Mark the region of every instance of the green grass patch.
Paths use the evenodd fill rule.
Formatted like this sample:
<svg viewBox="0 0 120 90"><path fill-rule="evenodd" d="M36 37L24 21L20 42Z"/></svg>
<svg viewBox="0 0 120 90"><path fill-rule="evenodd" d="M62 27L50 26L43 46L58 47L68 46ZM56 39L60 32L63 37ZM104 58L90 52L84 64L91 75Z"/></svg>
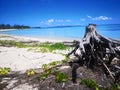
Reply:
<svg viewBox="0 0 120 90"><path fill-rule="evenodd" d="M0 75L3 75L1 76L8 74L10 72L10 68L5 67L5 68L0 67Z"/></svg>
<svg viewBox="0 0 120 90"><path fill-rule="evenodd" d="M111 90L120 90L120 84L111 84Z"/></svg>
<svg viewBox="0 0 120 90"><path fill-rule="evenodd" d="M95 83L97 82L90 78L87 79L80 79L79 83L85 85L85 86L94 90L120 90L120 84L112 84L108 87L99 87L97 83Z"/></svg>
<svg viewBox="0 0 120 90"><path fill-rule="evenodd" d="M42 43L44 44L37 45L40 47L40 51L44 53L45 52L51 52L55 50L64 50L68 48L68 47L61 43L55 43L51 44L47 43Z"/></svg>
<svg viewBox="0 0 120 90"><path fill-rule="evenodd" d="M64 73L57 71L55 73L55 81L59 83L66 82L67 80L67 75Z"/></svg>
<svg viewBox="0 0 120 90"><path fill-rule="evenodd" d="M60 43L56 43L50 46L51 48L51 50L57 50L55 49L63 50L67 49L67 46L63 45L65 44Z"/></svg>
<svg viewBox="0 0 120 90"><path fill-rule="evenodd" d="M50 70L52 69L48 70L41 74L40 77L41 78L44 80L51 74L52 70Z"/></svg>
<svg viewBox="0 0 120 90"><path fill-rule="evenodd" d="M69 58L67 57L66 56L64 60L56 61L51 62L47 64L43 64L42 67L43 71L44 69L44 73L41 74L40 77L41 78L44 80L45 79L52 73L56 74L55 75L55 81L58 82L66 82L68 79L66 74L65 76L65 74L58 71L54 68L51 68L57 65L63 64L64 63L68 61ZM64 61L65 62L63 62L63 61Z"/></svg>
<svg viewBox="0 0 120 90"><path fill-rule="evenodd" d="M47 52L53 52L55 50L65 50L69 48L69 47L66 46L62 43L51 43L47 42L43 43L36 42L38 43L29 43L19 42L11 40L0 40L0 46L13 47L24 48L28 48L28 50L32 50L44 53Z"/></svg>
<svg viewBox="0 0 120 90"><path fill-rule="evenodd" d="M35 75L35 71L32 69L29 70L25 73L29 76Z"/></svg>
<svg viewBox="0 0 120 90"><path fill-rule="evenodd" d="M97 83L95 83L97 82L90 78L87 79L80 79L80 84L83 84L90 88L94 90L100 90Z"/></svg>
<svg viewBox="0 0 120 90"><path fill-rule="evenodd" d="M10 40L0 40L0 46L13 47L15 47L22 48L27 46L23 43L21 42L18 42Z"/></svg>
<svg viewBox="0 0 120 90"><path fill-rule="evenodd" d="M66 50L70 47L64 45L63 43L40 43L36 44L29 46L29 50L33 50L39 52L45 53L48 52L52 52L56 50Z"/></svg>

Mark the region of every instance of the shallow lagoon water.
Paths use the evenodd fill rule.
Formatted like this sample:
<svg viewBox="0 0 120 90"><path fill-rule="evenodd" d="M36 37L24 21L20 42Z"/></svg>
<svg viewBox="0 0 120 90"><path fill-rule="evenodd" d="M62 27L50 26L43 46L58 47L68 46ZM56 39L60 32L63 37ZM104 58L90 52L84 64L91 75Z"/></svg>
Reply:
<svg viewBox="0 0 120 90"><path fill-rule="evenodd" d="M38 38L46 38L61 39L69 39L80 40L78 39L83 38L85 31L85 27L66 27L62 28L46 28L40 29L42 28L36 29L35 28L20 30L22 29L17 30L3 31L0 32L0 34L5 34L19 36L31 37ZM97 26L97 30L99 34L100 32L100 34L105 36L108 37L115 39L119 39L120 41L120 26L119 24L116 24L112 25L105 25Z"/></svg>

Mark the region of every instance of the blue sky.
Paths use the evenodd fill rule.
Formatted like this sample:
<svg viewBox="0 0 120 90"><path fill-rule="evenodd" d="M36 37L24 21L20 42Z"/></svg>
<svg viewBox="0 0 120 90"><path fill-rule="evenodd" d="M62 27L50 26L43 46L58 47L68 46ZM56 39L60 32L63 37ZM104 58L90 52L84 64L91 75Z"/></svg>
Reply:
<svg viewBox="0 0 120 90"><path fill-rule="evenodd" d="M120 0L0 0L0 23L9 24L13 25L16 24L20 24L32 26L44 26L69 25L77 25L79 24L86 25L90 23L101 24L119 24L120 22Z"/></svg>

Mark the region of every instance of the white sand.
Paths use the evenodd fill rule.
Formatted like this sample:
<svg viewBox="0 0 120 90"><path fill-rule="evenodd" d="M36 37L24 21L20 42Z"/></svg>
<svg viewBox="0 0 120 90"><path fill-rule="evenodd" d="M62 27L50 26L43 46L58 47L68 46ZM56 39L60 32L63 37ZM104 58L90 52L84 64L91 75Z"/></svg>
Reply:
<svg viewBox="0 0 120 90"><path fill-rule="evenodd" d="M72 42L73 40L74 39L69 39L61 38L63 39L57 38L52 39L54 38L44 38L40 37L36 38L32 37L18 36L14 36L5 34L0 34L0 40L9 40L22 41L33 41L46 42L62 42L67 41Z"/></svg>
<svg viewBox="0 0 120 90"><path fill-rule="evenodd" d="M18 30L16 29L0 29L0 31L7 31L14 30Z"/></svg>
<svg viewBox="0 0 120 90"><path fill-rule="evenodd" d="M9 47L4 47L0 46L0 67L9 67L13 70L11 71L25 71L29 69L41 68L42 64L48 63L53 61L62 60L65 58L65 57L60 54L46 53L36 52L32 51L28 51L27 48L23 48ZM45 41L54 42L61 42L59 41L63 42L65 40L58 40L60 41L56 40L44 39L37 38L23 37L11 36L0 34L0 40L8 40L23 41L34 41L47 42Z"/></svg>
<svg viewBox="0 0 120 90"><path fill-rule="evenodd" d="M7 47L0 47L0 66L3 67L9 67L14 71L27 71L25 70L30 69L41 68L42 64L43 64L47 63L46 64L50 62L64 59L64 56L63 56L59 54L47 53L43 53L31 51L26 50L28 49L23 48Z"/></svg>

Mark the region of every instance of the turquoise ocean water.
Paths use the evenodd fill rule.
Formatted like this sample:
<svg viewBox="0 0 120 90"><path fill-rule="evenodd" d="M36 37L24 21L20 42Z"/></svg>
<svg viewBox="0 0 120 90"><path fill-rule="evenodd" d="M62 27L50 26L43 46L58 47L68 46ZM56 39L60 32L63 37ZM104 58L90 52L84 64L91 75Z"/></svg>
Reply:
<svg viewBox="0 0 120 90"><path fill-rule="evenodd" d="M0 31L0 34L5 34L19 36L33 37L36 38L46 38L61 39L71 39L78 40L84 36L85 31L85 27L81 26L83 27L72 27L56 28L47 28L39 29L31 28L33 29L16 30L4 31ZM100 34L105 36L108 37L115 39L116 39L120 40L120 24L116 24L112 25L98 25L97 28L98 33L100 33Z"/></svg>

